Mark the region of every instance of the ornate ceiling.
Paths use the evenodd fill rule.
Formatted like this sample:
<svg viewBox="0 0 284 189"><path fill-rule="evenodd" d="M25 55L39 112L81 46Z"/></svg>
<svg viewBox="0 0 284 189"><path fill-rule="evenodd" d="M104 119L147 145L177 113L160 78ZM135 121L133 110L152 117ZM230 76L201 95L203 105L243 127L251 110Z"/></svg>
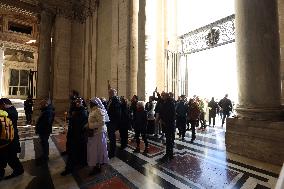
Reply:
<svg viewBox="0 0 284 189"><path fill-rule="evenodd" d="M5 8L15 12L36 16L36 15L40 14L41 10L43 9L47 9L47 10L55 15L59 14L64 16L70 19L78 20L82 22L86 19L86 17L93 13L96 9L97 6L99 2L99 0L0 0L0 8Z"/></svg>

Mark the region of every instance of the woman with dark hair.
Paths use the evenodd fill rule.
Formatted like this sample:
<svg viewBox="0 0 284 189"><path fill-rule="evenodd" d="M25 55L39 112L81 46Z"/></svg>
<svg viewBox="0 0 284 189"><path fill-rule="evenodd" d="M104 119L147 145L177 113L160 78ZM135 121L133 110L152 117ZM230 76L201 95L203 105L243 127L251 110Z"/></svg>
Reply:
<svg viewBox="0 0 284 189"><path fill-rule="evenodd" d="M100 99L98 98L92 98L90 101L90 106L91 110L88 119L88 130L89 128L88 134L87 153L87 157L88 165L92 167L94 169L90 172L90 176L91 175L101 172L101 165L107 163L108 163L107 139L107 133L106 122L109 122L109 118L107 112Z"/></svg>
<svg viewBox="0 0 284 189"><path fill-rule="evenodd" d="M80 165L82 166L86 165L86 159L87 149L86 143L87 143L85 135L85 129L88 122L88 115L86 110L82 103L83 102L82 98L77 98L75 101L75 106L72 112L69 122L69 124L67 136L67 144L68 142L69 146L67 149L67 154L68 156L65 171L62 172L61 175L64 176L71 173L76 165Z"/></svg>

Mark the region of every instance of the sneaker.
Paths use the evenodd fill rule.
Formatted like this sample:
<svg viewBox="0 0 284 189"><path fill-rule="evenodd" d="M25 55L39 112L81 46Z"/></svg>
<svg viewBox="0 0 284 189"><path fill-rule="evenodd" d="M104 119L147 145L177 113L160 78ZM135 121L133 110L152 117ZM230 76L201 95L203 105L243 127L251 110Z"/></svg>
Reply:
<svg viewBox="0 0 284 189"><path fill-rule="evenodd" d="M19 170L21 171L15 171L10 175L4 178L5 180L13 178L23 174L24 172L24 170Z"/></svg>

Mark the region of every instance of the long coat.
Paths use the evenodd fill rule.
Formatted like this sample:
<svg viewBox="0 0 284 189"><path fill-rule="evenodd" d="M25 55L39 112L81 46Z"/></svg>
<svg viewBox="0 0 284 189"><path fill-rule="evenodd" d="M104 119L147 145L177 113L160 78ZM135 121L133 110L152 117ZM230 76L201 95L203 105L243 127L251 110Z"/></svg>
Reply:
<svg viewBox="0 0 284 189"><path fill-rule="evenodd" d="M88 116L87 112L83 106L78 108L78 107L74 108L71 116L67 135L67 144L69 145L67 148L67 152L73 164L82 164L86 163L86 146L87 140L85 132L85 127L88 122Z"/></svg>
<svg viewBox="0 0 284 189"><path fill-rule="evenodd" d="M106 127L105 122L109 119L106 111L97 107L93 107L90 112L88 120L88 125L89 129L94 129L94 136L88 138L87 151L87 155L88 165L90 166L94 166L97 164L109 163L108 162L107 142L106 131Z"/></svg>

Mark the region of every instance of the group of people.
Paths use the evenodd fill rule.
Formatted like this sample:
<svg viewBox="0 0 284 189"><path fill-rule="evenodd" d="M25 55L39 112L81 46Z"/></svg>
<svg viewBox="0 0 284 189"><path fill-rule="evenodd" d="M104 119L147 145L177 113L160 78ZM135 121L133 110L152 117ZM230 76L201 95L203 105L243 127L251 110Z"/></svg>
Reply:
<svg viewBox="0 0 284 189"><path fill-rule="evenodd" d="M67 159L65 169L61 174L63 176L70 174L74 169L88 165L93 168L90 173L91 175L99 173L102 165L108 163L109 159L115 157L116 145L116 131L118 130L120 134L121 149L126 148L128 143L128 131L133 129L136 143L136 147L133 152L140 153L140 136L143 140L145 145L144 153L148 153L149 149L148 134L153 134L155 138L160 136L166 138L166 153L160 161L168 161L172 159L176 128L178 128L180 138L184 141L186 130L192 130L191 142L195 141L196 135L195 129L201 122L201 128L205 129L206 125L205 116L205 105L209 111L209 126L212 118L214 127L216 114L222 112L222 126L232 110L233 106L227 95L217 103L213 97L210 102L202 101L196 95L187 102L186 95L181 95L176 102L173 93L163 92L160 94L155 90L147 103L140 101L137 95L133 95L130 104L125 97L119 97L116 90L109 88L109 99L99 98L95 97L89 100L89 108L83 98L79 96L78 91L72 91L70 98L70 105L68 115L68 130L66 138L66 151ZM0 99L0 120L2 125L0 143L0 180L4 178L5 169L7 164L13 169L13 173L9 176L5 178L11 178L19 175L24 172L23 168L17 156L21 149L20 148L17 124L18 115L16 110L9 99ZM35 130L39 137L42 148L42 154L41 158L45 161L49 161L49 145L48 140L51 133L55 114L54 106L47 100L42 100L40 103L41 112L35 126ZM25 111L27 120L27 124L31 124L31 120L33 101L29 96L25 102ZM10 128L13 128L13 136L3 138L4 134L7 134ZM109 140L109 149L107 143L107 135ZM190 125L190 129L185 127Z"/></svg>
<svg viewBox="0 0 284 189"><path fill-rule="evenodd" d="M109 159L115 157L116 145L116 131L119 131L120 137L121 149L127 148L128 138L128 131L133 129L136 143L136 148L132 151L135 153L140 153L140 136L144 142L145 146L143 153L148 153L149 149L148 134L154 134L157 138L160 134L166 138L166 153L160 161L168 161L172 159L176 128L178 128L180 137L184 140L187 125L190 125L192 134L191 143L196 139L195 129L201 121L201 127L207 124L204 119L204 102L197 97L192 98L187 103L185 95L181 95L175 102L173 93L169 93L163 92L159 94L156 89L146 104L142 101L139 101L138 95L134 95L129 103L124 96L119 97L115 89L109 89L109 99L99 98L95 97L89 100L89 109L84 99L80 97L78 92L74 91L70 97L69 121L68 128L66 147L67 160L65 169L62 173L63 176L70 174L76 167L80 167L88 165L94 168L89 174L95 174L100 172L102 165L108 162ZM213 118L213 125L215 125L215 118L217 112L223 111L223 124L232 109L232 104L227 95L219 102L215 102L213 97L208 104L210 117ZM107 134L109 141L109 148L107 148Z"/></svg>

